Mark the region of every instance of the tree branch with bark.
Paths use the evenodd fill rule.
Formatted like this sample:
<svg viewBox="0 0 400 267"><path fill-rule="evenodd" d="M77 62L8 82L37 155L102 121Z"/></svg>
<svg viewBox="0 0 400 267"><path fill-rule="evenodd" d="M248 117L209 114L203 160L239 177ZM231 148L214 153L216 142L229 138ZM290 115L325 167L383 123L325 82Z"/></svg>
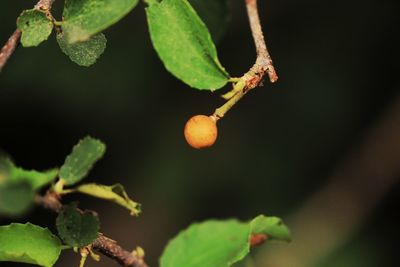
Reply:
<svg viewBox="0 0 400 267"><path fill-rule="evenodd" d="M148 267L144 260L144 256L139 254L134 251L129 251L124 249L114 240L106 236L99 232L99 235L88 247L114 260L118 263L123 266L142 267ZM43 196L38 195L34 198L37 205L54 212L58 213L62 211L64 207L60 200L60 195L53 191L49 191Z"/></svg>
<svg viewBox="0 0 400 267"><path fill-rule="evenodd" d="M16 29L5 44L0 51L0 73L15 50L19 43L21 35L21 31L18 29Z"/></svg>

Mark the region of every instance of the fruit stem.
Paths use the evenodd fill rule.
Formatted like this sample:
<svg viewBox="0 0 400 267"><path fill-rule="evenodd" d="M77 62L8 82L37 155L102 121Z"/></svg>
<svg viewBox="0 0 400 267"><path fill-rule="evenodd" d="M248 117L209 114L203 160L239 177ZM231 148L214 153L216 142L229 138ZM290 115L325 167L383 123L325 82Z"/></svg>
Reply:
<svg viewBox="0 0 400 267"><path fill-rule="evenodd" d="M223 96L224 98L228 98L228 100L225 104L218 108L214 111L213 115L209 116L211 117L216 121L224 117L225 114L243 97L248 91L249 90L245 90L246 86L246 84L243 78L241 78L241 80L237 82L234 86L232 90Z"/></svg>
<svg viewBox="0 0 400 267"><path fill-rule="evenodd" d="M236 94L231 98L222 106L216 109L212 117L214 117L216 121L224 117L224 116L238 101L248 92L246 91L242 91Z"/></svg>
<svg viewBox="0 0 400 267"><path fill-rule="evenodd" d="M221 97L227 99L227 103L216 109L214 113L210 116L216 120L220 119L250 90L261 85L264 78L267 74L271 83L276 82L278 78L271 58L267 48L262 29L258 12L257 0L245 0L250 26L256 49L257 57L255 64L251 67L249 71L239 78L230 78L229 81L234 83L233 89Z"/></svg>

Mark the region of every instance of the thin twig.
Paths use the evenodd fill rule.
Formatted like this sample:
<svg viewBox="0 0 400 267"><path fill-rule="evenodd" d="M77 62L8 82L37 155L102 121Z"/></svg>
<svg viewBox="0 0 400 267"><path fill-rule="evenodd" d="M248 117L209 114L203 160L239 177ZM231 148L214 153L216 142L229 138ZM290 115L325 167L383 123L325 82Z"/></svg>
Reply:
<svg viewBox="0 0 400 267"><path fill-rule="evenodd" d="M14 51L18 44L21 36L21 31L18 29L16 29L5 44L0 51L0 73Z"/></svg>
<svg viewBox="0 0 400 267"><path fill-rule="evenodd" d="M0 72L1 72L18 45L21 37L21 31L17 28L5 44L0 51ZM35 9L40 10L45 12L49 12L55 0L40 0L34 7Z"/></svg>
<svg viewBox="0 0 400 267"><path fill-rule="evenodd" d="M98 237L90 246L91 248L108 257L114 260L123 266L144 267L148 267L144 261L143 256L136 254L138 253L128 251L119 246L117 242L107 237L100 233ZM63 206L59 199L59 196L55 193L50 191L44 196L37 195L35 199L36 204L57 213L63 209Z"/></svg>
<svg viewBox="0 0 400 267"><path fill-rule="evenodd" d="M55 1L56 0L40 0L35 6L34 8L39 10L46 11L50 11L52 6Z"/></svg>
<svg viewBox="0 0 400 267"><path fill-rule="evenodd" d="M261 71L264 75L266 71L269 77L269 78L272 83L276 82L278 79L272 60L268 51L262 30L257 5L257 0L246 0L246 6L250 24L251 29L257 52L257 57L256 64L252 67L253 71L259 72Z"/></svg>
<svg viewBox="0 0 400 267"><path fill-rule="evenodd" d="M117 242L101 234L100 234L98 238L92 243L92 248L116 261L123 266L145 267L147 266L143 258L137 255L133 252L130 252L125 250L117 244Z"/></svg>
<svg viewBox="0 0 400 267"><path fill-rule="evenodd" d="M212 117L216 120L220 119L250 90L261 85L265 75L268 75L270 82L274 83L278 80L278 76L276 72L270 55L267 49L259 17L257 4L257 0L245 0L248 16L257 54L257 58L255 63L248 72L241 77L234 80L238 80L232 91L223 96L223 97L229 100L224 105L216 109Z"/></svg>

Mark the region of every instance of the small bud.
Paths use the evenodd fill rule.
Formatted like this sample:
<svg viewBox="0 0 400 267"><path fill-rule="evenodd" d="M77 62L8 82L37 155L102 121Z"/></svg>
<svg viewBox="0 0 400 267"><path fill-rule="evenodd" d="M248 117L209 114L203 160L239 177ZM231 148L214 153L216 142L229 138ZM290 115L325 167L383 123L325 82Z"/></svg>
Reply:
<svg viewBox="0 0 400 267"><path fill-rule="evenodd" d="M251 247L255 247L260 245L264 243L267 240L268 236L264 234L251 234L249 238L249 242Z"/></svg>

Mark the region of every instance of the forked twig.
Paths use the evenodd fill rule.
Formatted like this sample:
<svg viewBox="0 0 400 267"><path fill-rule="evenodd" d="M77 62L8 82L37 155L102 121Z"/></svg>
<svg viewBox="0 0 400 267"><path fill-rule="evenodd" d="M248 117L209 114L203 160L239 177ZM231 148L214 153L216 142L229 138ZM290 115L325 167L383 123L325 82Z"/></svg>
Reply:
<svg viewBox="0 0 400 267"><path fill-rule="evenodd" d="M149 267L144 261L144 257L135 252L136 251L131 252L126 250L119 246L117 242L107 237L100 233L97 239L89 246L93 249L106 256L116 261L122 266L145 267ZM64 208L58 197L55 193L50 191L44 196L37 195L35 199L36 204L52 211L58 213Z"/></svg>
<svg viewBox="0 0 400 267"><path fill-rule="evenodd" d="M224 105L216 109L212 117L216 120L220 119L250 90L260 85L267 74L271 83L278 81L278 76L276 72L270 55L268 51L262 30L258 11L257 0L245 0L250 26L256 49L257 57L255 64L250 69L250 70L241 77L237 79L232 91L229 92L222 97L229 99Z"/></svg>

